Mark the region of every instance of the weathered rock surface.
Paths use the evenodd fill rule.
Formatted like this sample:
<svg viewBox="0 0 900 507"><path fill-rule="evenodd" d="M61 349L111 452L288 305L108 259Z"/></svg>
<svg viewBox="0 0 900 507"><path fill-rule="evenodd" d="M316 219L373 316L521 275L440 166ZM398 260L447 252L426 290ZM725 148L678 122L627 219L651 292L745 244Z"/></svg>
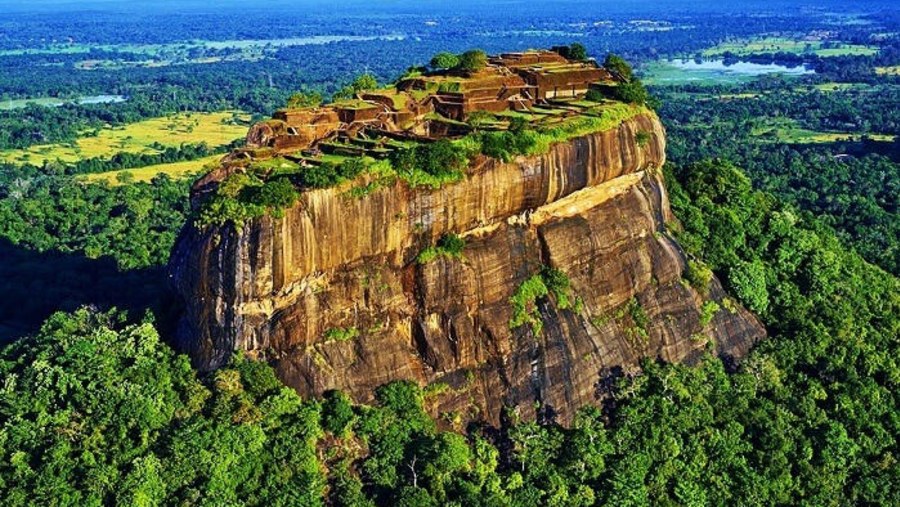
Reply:
<svg viewBox="0 0 900 507"><path fill-rule="evenodd" d="M642 357L691 362L707 348L739 359L765 332L757 319L738 305L718 311L707 325L701 325L702 304L709 299L720 301L726 296L716 280L705 297L682 280L686 258L665 228L672 218L659 170L664 161L665 134L656 116L645 114L624 122L618 128L553 146L547 155L505 163L483 157L469 168L466 180L437 189L410 189L400 182L359 198L347 196L347 187L304 192L301 202L279 219L264 217L240 227L185 228L173 253L170 273L185 306L178 341L201 369L217 368L237 350L272 363L285 383L310 396L339 387L363 402L371 399L374 388L393 379L412 379L424 385L439 382L449 385L435 400L435 410L497 422L504 405L516 406L524 417L533 416L536 400L566 424L579 406L596 401L612 367L634 368ZM561 270L570 278L572 291L585 302L579 312L559 309L552 297L537 300L543 328L537 336L528 325L510 329L511 297L524 280L539 272L543 264ZM466 238L463 260L443 257L423 265L414 261L419 252L450 231ZM333 329L357 330L359 335L337 340ZM627 310L639 307L648 323L639 325ZM637 143L637 132L650 133L649 143Z"/></svg>

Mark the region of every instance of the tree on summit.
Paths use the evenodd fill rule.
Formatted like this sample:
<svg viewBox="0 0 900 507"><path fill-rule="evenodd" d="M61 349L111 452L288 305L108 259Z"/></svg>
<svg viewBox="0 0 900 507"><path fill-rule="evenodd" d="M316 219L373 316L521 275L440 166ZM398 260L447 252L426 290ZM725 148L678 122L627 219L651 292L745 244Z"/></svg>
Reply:
<svg viewBox="0 0 900 507"><path fill-rule="evenodd" d="M478 49L474 49L465 52L460 55L458 64L456 67L457 70L467 73L474 73L486 67L487 63L487 54L482 50Z"/></svg>
<svg viewBox="0 0 900 507"><path fill-rule="evenodd" d="M374 75L366 73L358 76L352 83L342 88L334 94L333 100L349 99L353 98L358 93L363 91L375 89L379 86L378 82Z"/></svg>
<svg viewBox="0 0 900 507"><path fill-rule="evenodd" d="M613 53L609 53L606 58L603 64L604 68L626 81L631 81L633 72L631 66L621 57Z"/></svg>
<svg viewBox="0 0 900 507"><path fill-rule="evenodd" d="M445 70L453 68L459 65L460 59L458 55L448 52L439 52L433 56L429 63L429 66L435 69Z"/></svg>
<svg viewBox="0 0 900 507"><path fill-rule="evenodd" d="M322 102L322 96L317 92L297 92L290 96L287 102L287 107L293 109L319 106Z"/></svg>
<svg viewBox="0 0 900 507"><path fill-rule="evenodd" d="M588 59L587 51L584 45L580 43L576 42L571 44L568 48L568 54L565 56L571 60L583 61Z"/></svg>

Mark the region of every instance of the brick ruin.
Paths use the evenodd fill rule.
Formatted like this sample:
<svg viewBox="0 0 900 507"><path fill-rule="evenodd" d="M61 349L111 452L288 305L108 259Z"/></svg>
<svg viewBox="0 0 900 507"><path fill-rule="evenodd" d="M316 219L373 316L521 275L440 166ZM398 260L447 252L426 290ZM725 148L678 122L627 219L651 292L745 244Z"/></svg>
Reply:
<svg viewBox="0 0 900 507"><path fill-rule="evenodd" d="M483 129L504 129L509 115L523 113L535 116L542 114L561 118L579 114L582 108L578 103L592 87L607 92L619 82L618 78L592 60L570 61L555 49L505 53L488 58L487 66L477 72L466 74L450 70L429 72L403 78L389 87L358 93L354 98L316 107L278 110L271 119L253 125L248 133L246 145L226 157L221 166L196 182L195 189L199 191L224 178L234 170L255 160L283 157L302 165L316 165L323 154L383 158L405 141L429 142L437 139L463 136L473 129L467 122L475 112L493 113L495 121L482 125Z"/></svg>
<svg viewBox="0 0 900 507"><path fill-rule="evenodd" d="M248 135L247 149L270 148L280 154L315 148L316 144L338 137L356 137L361 134L385 135L402 138L432 138L451 137L468 133L469 127L463 123L475 112L532 111L535 107L550 106L555 102L585 97L591 85L606 86L616 83L616 77L593 61L570 61L556 51L541 50L515 53L504 53L489 58L486 68L469 75L457 74L451 71L439 71L402 79L390 88L361 92L356 98L318 107L281 110L275 113L272 119L255 125Z"/></svg>

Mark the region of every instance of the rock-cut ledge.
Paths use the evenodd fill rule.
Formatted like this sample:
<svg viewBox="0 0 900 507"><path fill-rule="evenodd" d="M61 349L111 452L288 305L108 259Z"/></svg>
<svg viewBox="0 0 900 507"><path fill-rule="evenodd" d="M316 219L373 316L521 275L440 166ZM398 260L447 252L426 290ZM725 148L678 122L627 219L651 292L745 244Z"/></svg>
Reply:
<svg viewBox="0 0 900 507"><path fill-rule="evenodd" d="M660 173L665 157L665 133L656 115L645 113L624 121L618 127L552 146L547 154L506 163L483 156L472 162L464 180L437 189L411 188L401 182L352 198L345 187L304 191L300 201L280 218L262 217L240 226L186 227L176 244L169 270L185 309L177 331L179 344L202 370L224 365L235 351L272 363L282 380L305 395L318 395L329 389L343 389L360 401L370 400L376 387L392 380L409 379L435 387L434 411L497 423L504 406L516 407L524 417L533 417L537 406L566 424L577 408L600 398L612 372L634 369L643 357L692 362L707 349L739 359L765 332L757 318L728 299L715 278L707 294L701 294L683 280L686 257L665 226L673 219ZM570 279L572 297L584 302L564 309L553 297L538 298L535 311L543 326L509 326L514 313L510 299L527 279L540 272L543 265L557 269ZM446 233L460 234L466 242L462 258L442 256L422 265L415 257ZM722 306L707 323L702 321L703 307L710 299Z"/></svg>

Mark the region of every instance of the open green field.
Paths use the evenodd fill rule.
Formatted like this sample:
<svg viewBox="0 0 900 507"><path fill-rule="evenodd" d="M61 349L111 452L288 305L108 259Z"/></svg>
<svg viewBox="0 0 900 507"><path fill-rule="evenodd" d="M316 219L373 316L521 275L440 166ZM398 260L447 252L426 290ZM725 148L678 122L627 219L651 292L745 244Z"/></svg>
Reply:
<svg viewBox="0 0 900 507"><path fill-rule="evenodd" d="M703 51L702 56L707 57L720 56L727 52L742 56L764 53L775 53L780 52L800 54L814 54L822 57L837 56L861 56L872 55L877 52L877 48L872 46L848 44L833 41L805 40L799 40L786 37L766 37L755 39L742 39L727 41Z"/></svg>
<svg viewBox="0 0 900 507"><path fill-rule="evenodd" d="M900 76L900 65L895 66L883 67L876 67L876 73L879 75L896 76Z"/></svg>
<svg viewBox="0 0 900 507"><path fill-rule="evenodd" d="M644 82L649 85L691 84L708 86L712 85L737 83L750 81L755 77L736 74L725 75L721 73L690 71L675 66L665 61L655 61L642 67L641 72Z"/></svg>
<svg viewBox="0 0 900 507"><path fill-rule="evenodd" d="M821 83L813 85L812 88L822 92L830 92L856 90L859 91L873 88L865 83L846 83L828 82L826 83Z"/></svg>
<svg viewBox="0 0 900 507"><path fill-rule="evenodd" d="M112 186L122 184L130 181L137 182L150 182L157 174L164 173L176 180L199 173L209 165L219 161L223 155L213 155L208 157L190 161L154 165L141 168L112 171L102 173L88 174L81 177L83 181L91 183L105 182Z"/></svg>
<svg viewBox="0 0 900 507"><path fill-rule="evenodd" d="M721 94L715 97L721 100L732 100L751 99L756 98L761 94L750 92L746 92L742 93Z"/></svg>
<svg viewBox="0 0 900 507"><path fill-rule="evenodd" d="M50 97L39 97L41 98L27 99L22 99L6 100L0 101L0 110L9 110L22 108L26 107L30 104L45 106L56 106L63 102L62 100Z"/></svg>
<svg viewBox="0 0 900 507"><path fill-rule="evenodd" d="M777 64L761 64L749 62L739 62L727 65L720 59L711 59L698 62L690 59L668 60L660 60L649 63L641 67L640 72L646 84L651 85L682 85L686 84L706 86L712 85L735 84L753 81L760 76L768 74L778 74L789 77L807 74L813 72L803 67L789 67Z"/></svg>
<svg viewBox="0 0 900 507"><path fill-rule="evenodd" d="M858 139L862 136L858 133L808 130L800 127L796 121L790 118L768 118L752 129L751 134L764 140L793 144L805 144L828 143L851 139ZM868 134L869 138L878 141L892 142L895 136L884 134Z"/></svg>
<svg viewBox="0 0 900 507"><path fill-rule="evenodd" d="M100 157L110 157L119 152L139 154L160 152L154 146L175 147L185 144L198 144L204 142L211 147L226 145L246 135L247 127L238 122L250 120L246 114L227 111L213 113L185 113L147 120L119 127L110 127L101 129L94 135L85 135L73 143L63 144L37 145L24 149L0 151L0 162L41 165L48 160L70 163L85 159Z"/></svg>

